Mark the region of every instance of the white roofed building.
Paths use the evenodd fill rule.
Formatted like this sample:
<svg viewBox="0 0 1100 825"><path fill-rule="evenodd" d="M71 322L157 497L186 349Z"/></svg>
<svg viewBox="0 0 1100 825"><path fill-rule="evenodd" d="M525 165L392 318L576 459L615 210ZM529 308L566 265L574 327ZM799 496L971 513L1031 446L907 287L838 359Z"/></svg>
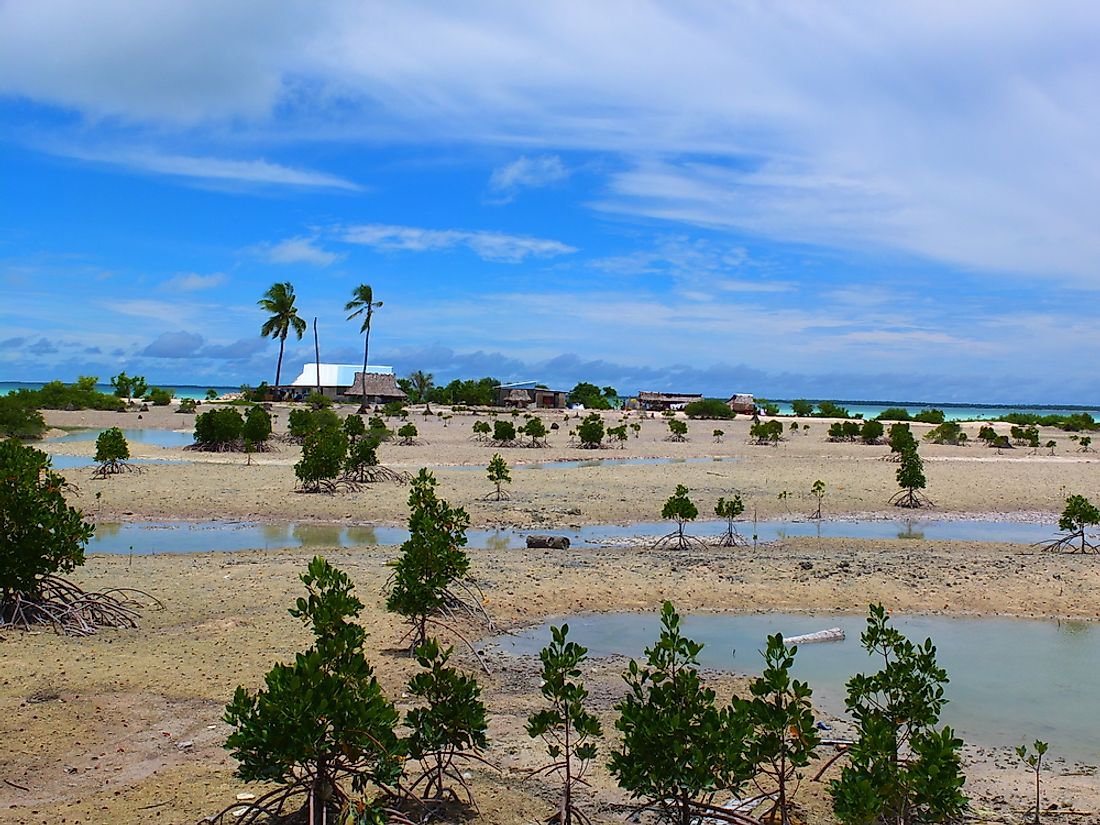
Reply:
<svg viewBox="0 0 1100 825"><path fill-rule="evenodd" d="M334 364L309 362L303 365L301 373L289 384L282 387L293 396L300 394L304 396L320 387L322 394L332 398L340 398L350 395L357 376L362 373L362 365ZM372 376L389 376L387 383L394 383L393 368L389 366L381 366L369 365L366 372Z"/></svg>

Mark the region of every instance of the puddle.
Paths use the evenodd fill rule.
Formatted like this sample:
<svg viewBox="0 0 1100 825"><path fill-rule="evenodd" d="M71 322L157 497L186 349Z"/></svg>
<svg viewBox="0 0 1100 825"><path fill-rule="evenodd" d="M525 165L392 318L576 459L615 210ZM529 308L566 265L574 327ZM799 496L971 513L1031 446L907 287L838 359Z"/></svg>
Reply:
<svg viewBox="0 0 1100 825"><path fill-rule="evenodd" d="M262 549L388 546L401 544L409 535L403 527L349 526L308 523L221 522L141 522L120 524L100 523L87 551L101 553L181 553ZM840 538L991 541L1029 544L1055 536L1056 528L1050 525L970 520L940 521L771 521L756 524L757 541L809 536ZM533 533L568 537L573 548L588 548L650 541L673 530L670 522L652 522L627 525L593 525L572 529L473 529L468 531L469 547L497 550L526 548L526 537ZM693 524L690 534L705 537L722 534L726 522L710 521ZM753 525L740 523L741 533L751 539Z"/></svg>
<svg viewBox="0 0 1100 825"><path fill-rule="evenodd" d="M736 457L701 457L685 458L651 457L649 458L601 458L518 463L509 467L510 470L580 469L595 467L606 467L636 465L649 465L735 462L741 460ZM485 467L478 465L440 465L428 468L436 470L477 471L485 472Z"/></svg>
<svg viewBox="0 0 1100 825"><path fill-rule="evenodd" d="M73 456L50 453L51 468L58 470L63 470L87 468L93 468L97 466L97 462L90 456ZM140 465L149 464L182 464L190 462L182 459L158 459L130 458L127 463Z"/></svg>
<svg viewBox="0 0 1100 825"><path fill-rule="evenodd" d="M1100 698L1094 688L1100 680L1100 623L1082 622L907 616L894 618L894 625L917 642L931 636L937 648L939 662L949 672L948 703L942 718L970 743L1010 748L1037 738L1051 743L1051 757L1097 764L1100 760ZM858 642L866 620L860 616L748 615L701 614L684 617L684 634L704 644L699 661L707 667L756 675L760 672L766 636L778 632L788 636L841 626L847 633L843 642L799 646L793 675L810 683L818 706L831 714L844 715L844 684L852 674L877 670L880 662L868 656ZM653 614L607 614L568 617L569 639L587 647L593 656L624 655L640 657L659 635L659 617ZM503 650L519 654L536 654L549 640L548 624L493 641Z"/></svg>
<svg viewBox="0 0 1100 825"><path fill-rule="evenodd" d="M123 429L123 433L128 442L132 444L140 444L168 448L177 448L193 444L193 433L161 429ZM61 436L45 439L43 443L66 443L90 441L94 442L103 431L102 429L89 429L78 431Z"/></svg>

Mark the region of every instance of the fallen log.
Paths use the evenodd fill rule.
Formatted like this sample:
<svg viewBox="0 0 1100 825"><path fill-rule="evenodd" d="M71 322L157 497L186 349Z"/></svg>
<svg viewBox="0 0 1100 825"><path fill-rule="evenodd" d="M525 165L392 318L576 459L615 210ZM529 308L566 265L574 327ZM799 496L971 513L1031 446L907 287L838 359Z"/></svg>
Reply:
<svg viewBox="0 0 1100 825"><path fill-rule="evenodd" d="M562 550L570 549L570 541L568 537L564 536L559 536L536 534L526 536L526 546L529 548L538 548Z"/></svg>
<svg viewBox="0 0 1100 825"><path fill-rule="evenodd" d="M842 628L833 628L811 633L782 638L785 645L790 645L806 644L843 641L845 638L845 634Z"/></svg>

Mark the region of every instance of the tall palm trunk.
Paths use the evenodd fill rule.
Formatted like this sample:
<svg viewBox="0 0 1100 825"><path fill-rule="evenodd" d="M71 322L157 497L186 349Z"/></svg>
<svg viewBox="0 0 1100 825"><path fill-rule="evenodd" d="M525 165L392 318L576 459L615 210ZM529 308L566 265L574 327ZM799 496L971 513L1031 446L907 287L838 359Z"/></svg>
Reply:
<svg viewBox="0 0 1100 825"><path fill-rule="evenodd" d="M284 334L280 336L280 347L277 365L276 379L275 386L280 387L281 371L281 365L283 359L286 335L284 331Z"/></svg>
<svg viewBox="0 0 1100 825"><path fill-rule="evenodd" d="M369 325L365 333L365 341L362 380L362 392L360 413L367 412L367 373L368 363L369 341Z"/></svg>

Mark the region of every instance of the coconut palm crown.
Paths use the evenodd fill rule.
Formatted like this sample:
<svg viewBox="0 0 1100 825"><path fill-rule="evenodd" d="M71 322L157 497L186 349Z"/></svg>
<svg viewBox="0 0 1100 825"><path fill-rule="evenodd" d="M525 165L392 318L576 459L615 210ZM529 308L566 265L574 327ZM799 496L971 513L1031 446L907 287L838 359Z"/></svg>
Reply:
<svg viewBox="0 0 1100 825"><path fill-rule="evenodd" d="M307 327L306 321L298 316L298 311L294 304L296 298L293 286L290 282L274 283L257 303L264 310L272 316L262 325L261 332L263 337L277 338L280 342L275 381L275 387L280 386L282 360L284 355L285 340L292 330L300 341Z"/></svg>
<svg viewBox="0 0 1100 825"><path fill-rule="evenodd" d="M374 301L372 287L367 284L361 284L353 290L352 298L345 306L345 311L349 311L348 320L363 316L360 332L365 333L361 410L365 409L367 405L367 374L370 327L374 310L383 306L382 301Z"/></svg>

